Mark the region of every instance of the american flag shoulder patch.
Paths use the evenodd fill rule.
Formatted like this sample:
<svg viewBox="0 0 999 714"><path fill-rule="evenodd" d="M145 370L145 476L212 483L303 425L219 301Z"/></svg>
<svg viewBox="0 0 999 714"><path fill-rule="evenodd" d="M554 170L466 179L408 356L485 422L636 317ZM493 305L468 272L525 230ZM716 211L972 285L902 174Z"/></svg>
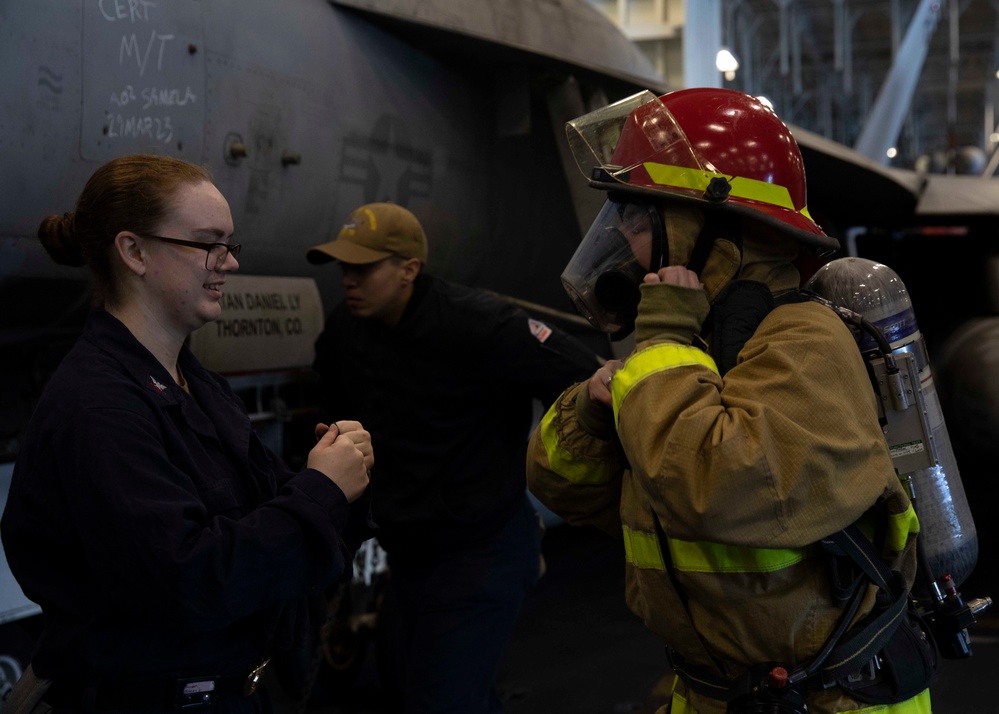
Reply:
<svg viewBox="0 0 999 714"><path fill-rule="evenodd" d="M528 323L531 334L541 343L543 343L552 335L552 329L542 322L529 317Z"/></svg>

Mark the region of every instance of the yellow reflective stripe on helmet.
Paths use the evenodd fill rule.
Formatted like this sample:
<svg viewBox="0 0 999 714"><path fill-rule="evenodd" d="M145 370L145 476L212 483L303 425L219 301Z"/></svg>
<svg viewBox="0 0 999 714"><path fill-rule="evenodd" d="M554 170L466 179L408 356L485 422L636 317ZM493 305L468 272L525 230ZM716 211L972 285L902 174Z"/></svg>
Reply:
<svg viewBox="0 0 999 714"><path fill-rule="evenodd" d="M902 551L907 543L909 535L919 533L920 527L917 515L911 503L905 512L890 515L888 521L888 532L886 538L886 545L896 551Z"/></svg>
<svg viewBox="0 0 999 714"><path fill-rule="evenodd" d="M619 465L609 462L591 460L581 461L575 460L569 451L559 446L557 429L554 424L557 405L553 404L542 419L539 426L541 439L545 449L550 468L555 473L573 484L594 485L609 483L620 469Z"/></svg>
<svg viewBox="0 0 999 714"><path fill-rule="evenodd" d="M623 531L626 561L638 568L657 570L665 572L665 564L657 538L654 533L633 530L625 525Z"/></svg>
<svg viewBox="0 0 999 714"><path fill-rule="evenodd" d="M622 368L614 376L612 383L612 400L616 423L619 416L619 407L636 384L654 373L685 366L699 365L707 367L717 374L718 368L711 357L696 347L674 343L659 343L646 348L629 357Z"/></svg>
<svg viewBox="0 0 999 714"><path fill-rule="evenodd" d="M669 538L668 542L673 565L677 570L685 572L718 573L761 573L777 571L799 563L809 555L809 549L768 549L726 545L701 541L693 542Z"/></svg>
<svg viewBox="0 0 999 714"><path fill-rule="evenodd" d="M788 189L783 186L745 177L729 176L719 173L651 162L646 162L643 166L656 184L702 192L706 190L711 180L718 177L725 178L731 186L730 196L752 200L796 211ZM799 212L811 220L807 207L803 207Z"/></svg>

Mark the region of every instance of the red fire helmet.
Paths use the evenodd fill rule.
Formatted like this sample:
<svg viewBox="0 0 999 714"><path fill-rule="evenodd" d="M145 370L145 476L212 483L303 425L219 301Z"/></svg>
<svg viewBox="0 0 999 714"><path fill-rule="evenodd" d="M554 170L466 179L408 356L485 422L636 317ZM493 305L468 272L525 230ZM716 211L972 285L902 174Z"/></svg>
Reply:
<svg viewBox="0 0 999 714"><path fill-rule="evenodd" d="M570 144L580 168L596 188L697 202L705 207L736 211L745 217L765 222L787 233L806 246L823 251L838 248L840 243L824 233L807 211L805 173L800 151L789 129L768 105L753 96L732 90L717 88L695 88L675 91L658 97L647 91L570 122L566 128Z"/></svg>

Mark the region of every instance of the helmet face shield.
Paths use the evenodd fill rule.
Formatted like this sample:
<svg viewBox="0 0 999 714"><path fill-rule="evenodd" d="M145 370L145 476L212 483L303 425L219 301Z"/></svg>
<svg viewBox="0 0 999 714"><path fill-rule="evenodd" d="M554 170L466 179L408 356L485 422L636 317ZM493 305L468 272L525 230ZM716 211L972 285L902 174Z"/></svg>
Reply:
<svg viewBox="0 0 999 714"><path fill-rule="evenodd" d="M639 286L647 273L657 271L664 263L663 248L666 244L660 216L652 205L643 201L617 200L609 197L560 277L563 285L579 312L597 328L618 337L626 336L633 329L640 297Z"/></svg>
<svg viewBox="0 0 999 714"><path fill-rule="evenodd" d="M646 90L568 122L566 129L568 143L578 167L586 178L593 179L600 175L627 184L630 171L648 161L666 161L672 165L709 173L713 168L695 150L677 121L658 96Z"/></svg>

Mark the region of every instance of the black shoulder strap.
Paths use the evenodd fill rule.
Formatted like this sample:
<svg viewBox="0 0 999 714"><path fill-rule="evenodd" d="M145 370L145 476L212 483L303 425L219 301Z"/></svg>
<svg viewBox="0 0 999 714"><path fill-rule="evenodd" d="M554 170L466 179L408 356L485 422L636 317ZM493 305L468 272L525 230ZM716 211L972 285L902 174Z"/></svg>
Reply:
<svg viewBox="0 0 999 714"><path fill-rule="evenodd" d="M764 283L747 280L735 280L724 287L711 305L710 322L706 322L704 328L711 332L711 352L722 377L736 364L737 356L745 344L753 335L763 320L776 306L770 290Z"/></svg>
<svg viewBox="0 0 999 714"><path fill-rule="evenodd" d="M731 282L723 288L713 302L710 312L701 332L702 338L711 335L711 353L722 377L735 365L737 356L767 315L776 307L807 301L807 297L797 290L787 290L774 295L765 284L757 281L739 279Z"/></svg>

